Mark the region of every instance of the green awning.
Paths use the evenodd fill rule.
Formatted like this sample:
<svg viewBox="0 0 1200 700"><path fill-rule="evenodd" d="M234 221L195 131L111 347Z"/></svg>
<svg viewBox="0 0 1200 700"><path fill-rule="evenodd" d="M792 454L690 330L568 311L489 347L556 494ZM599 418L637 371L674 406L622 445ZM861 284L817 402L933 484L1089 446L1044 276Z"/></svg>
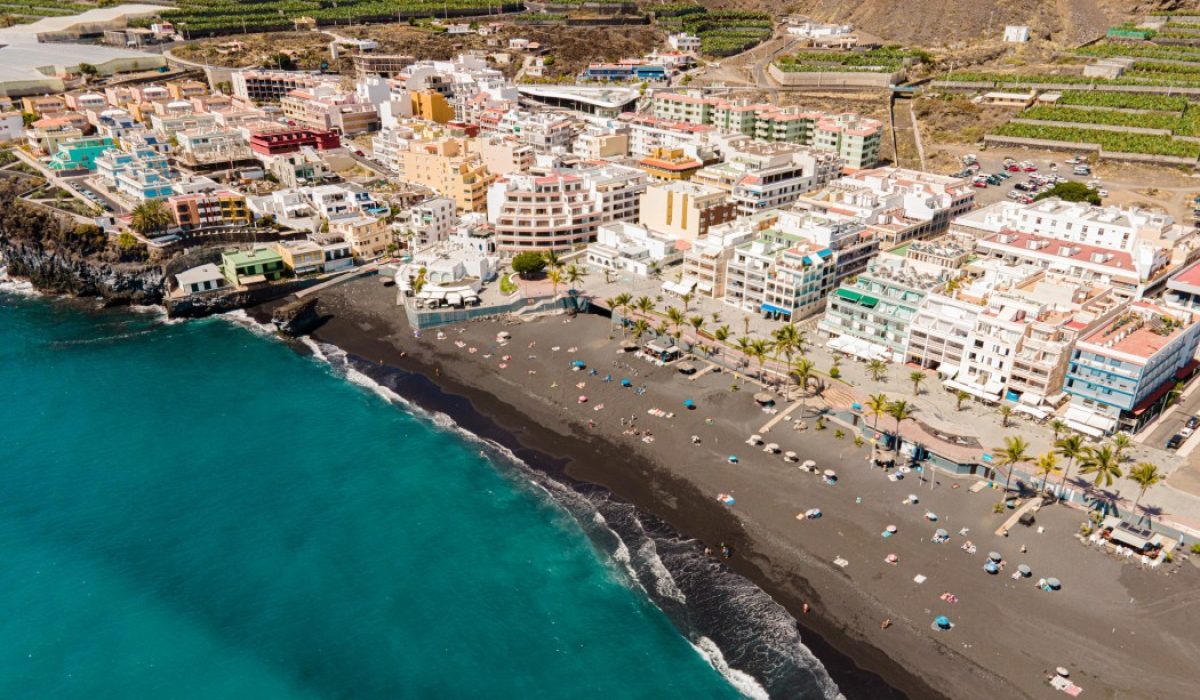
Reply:
<svg viewBox="0 0 1200 700"><path fill-rule="evenodd" d="M835 290L838 297L857 303L863 296L859 293L842 288Z"/></svg>
<svg viewBox="0 0 1200 700"><path fill-rule="evenodd" d="M869 308L873 308L880 302L877 298L866 295L860 295L859 303L864 306Z"/></svg>

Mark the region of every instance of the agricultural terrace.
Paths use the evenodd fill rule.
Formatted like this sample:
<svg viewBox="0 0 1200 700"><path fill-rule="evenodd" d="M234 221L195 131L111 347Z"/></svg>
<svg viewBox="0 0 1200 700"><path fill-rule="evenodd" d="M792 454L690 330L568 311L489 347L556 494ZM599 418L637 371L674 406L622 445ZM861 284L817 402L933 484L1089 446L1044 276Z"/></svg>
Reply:
<svg viewBox="0 0 1200 700"><path fill-rule="evenodd" d="M1090 85L1102 90L1106 86L1200 87L1200 74L1168 74L1134 69L1127 71L1119 78L1108 79L1084 76L1080 74L1018 74L983 72L954 72L945 77L946 81L964 83L979 83L982 89L989 86L1025 86L1036 87L1042 85Z"/></svg>
<svg viewBox="0 0 1200 700"><path fill-rule="evenodd" d="M930 55L923 51L903 48L898 46L888 46L864 51L824 51L818 50L802 51L776 59L776 65L785 72L882 72L891 73L905 67L930 61Z"/></svg>
<svg viewBox="0 0 1200 700"><path fill-rule="evenodd" d="M1010 122L994 132L994 135L1062 142L1068 144L1090 143L1098 145L1106 151L1124 153L1181 157L1195 159L1200 157L1200 143L1176 140L1169 136L1141 134L1074 127Z"/></svg>
<svg viewBox="0 0 1200 700"><path fill-rule="evenodd" d="M730 56L745 51L770 38L773 34L774 24L770 14L759 12L733 11L710 11L698 5L666 5L653 8L658 25L665 31L672 32L684 31L701 37L701 54L718 57Z"/></svg>
<svg viewBox="0 0 1200 700"><path fill-rule="evenodd" d="M503 3L499 0L340 0L333 2L326 0L179 0L177 9L163 11L162 16L178 25L185 25L189 36L202 36L249 32L292 30L295 20L301 17L311 17L321 25L397 21L422 18L484 15L501 11L520 11L524 6L521 2Z"/></svg>
<svg viewBox="0 0 1200 700"><path fill-rule="evenodd" d="M34 0L18 1L9 0L0 2L0 25L31 22L47 17L72 16L90 10L96 9L105 5L101 2L57 2L53 0Z"/></svg>

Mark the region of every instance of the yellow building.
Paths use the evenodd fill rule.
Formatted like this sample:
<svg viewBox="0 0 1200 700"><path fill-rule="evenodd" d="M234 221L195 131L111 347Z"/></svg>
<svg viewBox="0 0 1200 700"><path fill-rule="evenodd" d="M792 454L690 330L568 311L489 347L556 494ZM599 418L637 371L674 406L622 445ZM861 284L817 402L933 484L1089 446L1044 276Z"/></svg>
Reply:
<svg viewBox="0 0 1200 700"><path fill-rule="evenodd" d="M485 211L487 190L495 176L487 169L478 153L468 151L466 144L463 140L451 137L447 137L429 141L411 143L407 150L400 152L397 159L402 180L430 187L443 196L453 199L460 210L471 211Z"/></svg>
<svg viewBox="0 0 1200 700"><path fill-rule="evenodd" d="M689 156L681 149L671 149L659 147L652 150L647 156L636 163L636 167L646 172L652 179L661 181L684 180L690 179L692 175L704 166L703 162Z"/></svg>
<svg viewBox="0 0 1200 700"><path fill-rule="evenodd" d="M454 119L455 115L454 110L443 95L435 91L429 90L420 92L414 92L410 94L412 107L412 114L414 118L444 124Z"/></svg>
<svg viewBox="0 0 1200 700"><path fill-rule="evenodd" d="M362 215L351 217L338 218L329 220L329 234L340 237L350 244L353 257L359 262L377 258L383 255L392 239L391 229L384 220L373 216Z"/></svg>
<svg viewBox="0 0 1200 700"><path fill-rule="evenodd" d="M320 272L324 265L324 249L319 245L309 240L296 240L292 241L281 241L274 244L276 250L280 255L286 267L297 275L301 275L313 272Z"/></svg>
<svg viewBox="0 0 1200 700"><path fill-rule="evenodd" d="M727 193L715 188L683 181L671 181L651 185L641 196L640 204L639 223L646 228L679 240L694 241L706 235L710 227L734 220L736 210Z"/></svg>

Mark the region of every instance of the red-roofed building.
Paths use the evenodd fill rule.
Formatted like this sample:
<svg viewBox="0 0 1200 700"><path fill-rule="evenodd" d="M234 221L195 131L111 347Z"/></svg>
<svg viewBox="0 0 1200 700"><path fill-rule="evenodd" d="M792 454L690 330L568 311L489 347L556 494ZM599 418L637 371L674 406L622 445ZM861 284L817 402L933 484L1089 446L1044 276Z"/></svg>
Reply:
<svg viewBox="0 0 1200 700"><path fill-rule="evenodd" d="M251 150L257 153L265 155L278 155L296 152L306 146L321 150L335 149L340 147L340 137L335 132L307 129L272 129L252 133L249 142Z"/></svg>

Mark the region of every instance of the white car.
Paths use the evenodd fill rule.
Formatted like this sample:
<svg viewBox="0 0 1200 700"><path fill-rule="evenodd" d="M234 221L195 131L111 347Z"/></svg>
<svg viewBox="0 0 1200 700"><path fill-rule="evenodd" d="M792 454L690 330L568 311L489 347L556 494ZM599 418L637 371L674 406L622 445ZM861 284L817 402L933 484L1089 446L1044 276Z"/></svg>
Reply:
<svg viewBox="0 0 1200 700"><path fill-rule="evenodd" d="M1109 196L1109 192L1105 189L1099 189L1098 191L1098 195L1103 198Z"/></svg>

